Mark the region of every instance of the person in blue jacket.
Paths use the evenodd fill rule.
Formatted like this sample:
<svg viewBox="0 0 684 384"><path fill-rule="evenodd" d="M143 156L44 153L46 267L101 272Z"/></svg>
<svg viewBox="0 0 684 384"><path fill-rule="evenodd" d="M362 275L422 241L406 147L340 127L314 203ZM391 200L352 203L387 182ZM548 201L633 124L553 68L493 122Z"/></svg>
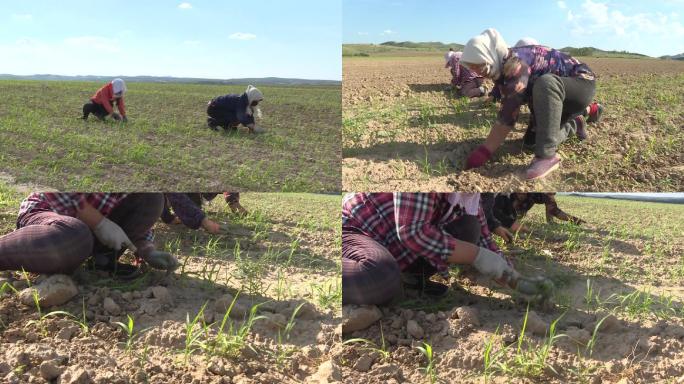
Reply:
<svg viewBox="0 0 684 384"><path fill-rule="evenodd" d="M240 94L229 94L216 97L208 103L207 113L208 115L207 121L208 125L211 129L216 130L221 127L225 130L236 130L241 123L248 128L251 133L260 133L265 132L263 128L256 125L255 118L261 118L261 112L258 105L263 99L263 94L256 87L249 85L244 93Z"/></svg>

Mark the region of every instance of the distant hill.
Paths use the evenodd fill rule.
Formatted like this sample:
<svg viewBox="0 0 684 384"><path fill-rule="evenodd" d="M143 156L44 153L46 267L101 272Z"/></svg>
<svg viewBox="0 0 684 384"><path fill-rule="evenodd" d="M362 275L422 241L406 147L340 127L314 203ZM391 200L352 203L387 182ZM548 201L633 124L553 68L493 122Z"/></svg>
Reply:
<svg viewBox="0 0 684 384"><path fill-rule="evenodd" d="M680 53L682 54L675 55L669 56L671 55L660 56L660 59L667 59L684 61L684 53Z"/></svg>
<svg viewBox="0 0 684 384"><path fill-rule="evenodd" d="M684 204L684 193L591 193L593 192L585 193L570 192L572 193L558 193L561 194L585 197L614 199L623 200L631 200L651 202L678 204Z"/></svg>
<svg viewBox="0 0 684 384"><path fill-rule="evenodd" d="M389 41L378 44L343 44L342 51L342 55L347 57L356 56L364 57L373 56L375 57L392 56L434 55L445 52L450 48L457 50L462 50L463 44L454 43L448 44L440 42L413 42L407 41L401 42Z"/></svg>
<svg viewBox="0 0 684 384"><path fill-rule="evenodd" d="M593 47L583 47L579 48L571 47L565 47L560 49L563 53L564 52L568 53L573 56L596 57L606 57L629 58L649 58L651 57L646 55L625 51L607 51L603 50Z"/></svg>
<svg viewBox="0 0 684 384"><path fill-rule="evenodd" d="M256 85L340 85L341 81L331 80L318 80L287 78L270 77L260 78L216 79L192 78L171 77L159 76L95 76L91 75L85 76L67 76L47 74L41 74L22 76L6 74L0 74L0 79L9 80L43 80L66 81L84 81L103 82L110 81L112 78L119 77L128 82L176 83L214 84L237 85L245 85L249 84Z"/></svg>
<svg viewBox="0 0 684 384"><path fill-rule="evenodd" d="M400 42L392 41L388 41L378 44L343 44L343 56L398 56L421 55L432 55L445 52L450 48L457 50L462 50L465 45L457 43L450 44L439 42L418 42L406 41ZM573 56L632 58L651 58L646 55L624 51L607 51L592 47L565 47L560 50L566 52Z"/></svg>

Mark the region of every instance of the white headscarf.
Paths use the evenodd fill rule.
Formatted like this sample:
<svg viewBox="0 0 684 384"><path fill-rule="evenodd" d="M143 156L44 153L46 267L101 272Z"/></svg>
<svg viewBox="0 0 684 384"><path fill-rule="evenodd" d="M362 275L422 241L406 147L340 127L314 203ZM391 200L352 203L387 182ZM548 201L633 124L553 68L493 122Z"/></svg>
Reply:
<svg viewBox="0 0 684 384"><path fill-rule="evenodd" d="M457 63L460 60L462 56L462 52L458 51L449 51L445 53L445 59L446 63L445 67L449 67L452 61L452 60L456 60Z"/></svg>
<svg viewBox="0 0 684 384"><path fill-rule="evenodd" d="M540 45L538 41L536 39L529 37L523 37L516 43L514 47L518 47L534 45Z"/></svg>
<svg viewBox="0 0 684 384"><path fill-rule="evenodd" d="M111 81L111 83L113 88L113 91L115 94L120 93L124 94L127 90L126 84L125 84L124 80L120 79L121 78L117 78Z"/></svg>
<svg viewBox="0 0 684 384"><path fill-rule="evenodd" d="M262 116L260 108L258 106L254 107L251 106L251 103L255 101L259 101L263 100L263 94L255 87L249 84L245 92L247 95L248 101L248 105L246 110L246 114L250 116L254 116L260 119Z"/></svg>
<svg viewBox="0 0 684 384"><path fill-rule="evenodd" d="M497 30L492 28L484 30L481 34L470 39L465 46L461 60L466 67L470 64L486 64L486 76L494 80L498 79L502 71L504 57L508 54L508 46Z"/></svg>

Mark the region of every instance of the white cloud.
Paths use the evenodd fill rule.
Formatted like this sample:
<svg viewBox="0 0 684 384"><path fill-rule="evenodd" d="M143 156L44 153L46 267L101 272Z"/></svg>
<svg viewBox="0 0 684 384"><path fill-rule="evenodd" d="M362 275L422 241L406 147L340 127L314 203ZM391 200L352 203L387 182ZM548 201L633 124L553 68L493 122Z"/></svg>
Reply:
<svg viewBox="0 0 684 384"><path fill-rule="evenodd" d="M384 36L395 34L396 34L396 31L390 30L392 29L389 29L385 30L379 35Z"/></svg>
<svg viewBox="0 0 684 384"><path fill-rule="evenodd" d="M30 14L12 14L12 19L18 21L31 21L33 20L33 16Z"/></svg>
<svg viewBox="0 0 684 384"><path fill-rule="evenodd" d="M581 7L581 11L575 14L568 10L568 20L574 24L573 33L582 35L613 34L626 38L648 35L655 39L667 39L675 37L684 38L684 25L679 21L677 16L663 14L658 12L654 13L648 13L626 14L619 10L609 9L608 5L597 1L585 0Z"/></svg>
<svg viewBox="0 0 684 384"><path fill-rule="evenodd" d="M114 39L97 36L80 36L78 37L73 37L64 39L64 43L68 46L97 50L102 52L111 53L117 53L121 51L118 40Z"/></svg>
<svg viewBox="0 0 684 384"><path fill-rule="evenodd" d="M560 9L566 9L567 7L566 3L564 2L566 1L561 0L556 2L558 3L557 4Z"/></svg>
<svg viewBox="0 0 684 384"><path fill-rule="evenodd" d="M180 3L178 6L179 9L191 9L193 8L191 4L186 2L182 2L184 3Z"/></svg>
<svg viewBox="0 0 684 384"><path fill-rule="evenodd" d="M228 37L231 39L238 40L251 40L256 39L256 35L249 33L237 32L232 34Z"/></svg>

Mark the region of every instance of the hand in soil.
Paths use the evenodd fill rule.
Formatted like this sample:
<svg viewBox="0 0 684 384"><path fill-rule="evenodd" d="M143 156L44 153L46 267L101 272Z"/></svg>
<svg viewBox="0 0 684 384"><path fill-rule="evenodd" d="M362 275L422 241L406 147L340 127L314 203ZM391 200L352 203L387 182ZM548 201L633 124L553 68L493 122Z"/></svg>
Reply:
<svg viewBox="0 0 684 384"><path fill-rule="evenodd" d="M536 301L541 302L549 299L553 294L555 287L552 281L542 276L536 276L532 277L520 276L515 283L515 291L521 294L529 301Z"/></svg>
<svg viewBox="0 0 684 384"><path fill-rule="evenodd" d="M495 229L494 230L494 234L495 233L499 236L507 243L513 243L513 236L510 231L509 231L505 228L501 226L500 226Z"/></svg>
<svg viewBox="0 0 684 384"><path fill-rule="evenodd" d="M167 275L173 272L179 265L178 260L174 256L169 253L157 250L153 250L142 257L152 268L153 268L167 271Z"/></svg>
<svg viewBox="0 0 684 384"><path fill-rule="evenodd" d="M212 234L218 235L223 234L228 234L228 229L227 225L223 225L215 222L211 219L205 218L202 222L202 227L208 232Z"/></svg>

